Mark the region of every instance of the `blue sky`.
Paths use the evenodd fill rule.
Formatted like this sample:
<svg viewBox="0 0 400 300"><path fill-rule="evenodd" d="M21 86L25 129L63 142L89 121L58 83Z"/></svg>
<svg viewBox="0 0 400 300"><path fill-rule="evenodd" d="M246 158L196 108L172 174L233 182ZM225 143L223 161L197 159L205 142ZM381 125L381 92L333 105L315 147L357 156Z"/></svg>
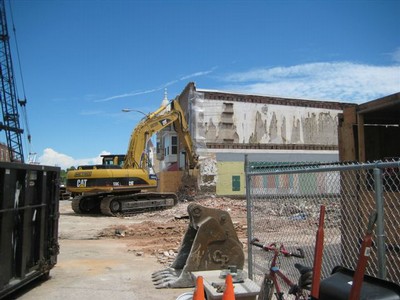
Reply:
<svg viewBox="0 0 400 300"><path fill-rule="evenodd" d="M166 87L170 100L179 94L189 81L195 81L197 88L223 90L244 93L361 103L400 91L400 28L398 21L400 1L318 1L244 1L213 0L206 1L72 0L12 0L11 5L17 35L22 71L28 103L27 108L29 126L32 137L32 146L26 145L25 152L36 152L39 163L63 167L94 162L101 153L125 153L131 132L143 115L136 113L122 113L121 108L133 108L147 113L158 109ZM20 77L14 50L15 77ZM7 2L8 20L12 16ZM23 92L18 78L18 91ZM0 141L6 141L1 133ZM14 35L10 44L14 45Z"/></svg>

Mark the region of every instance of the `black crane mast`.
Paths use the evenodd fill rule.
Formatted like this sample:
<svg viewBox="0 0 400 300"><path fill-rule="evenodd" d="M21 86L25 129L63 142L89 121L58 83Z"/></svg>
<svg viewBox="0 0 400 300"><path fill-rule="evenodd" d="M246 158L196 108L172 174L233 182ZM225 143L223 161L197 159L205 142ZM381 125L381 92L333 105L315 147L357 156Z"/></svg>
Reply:
<svg viewBox="0 0 400 300"><path fill-rule="evenodd" d="M0 78L1 84L0 99L3 117L3 122L0 122L0 129L5 131L10 160L17 162L24 162L22 138L23 129L20 126L18 109L17 105L18 103L16 91L10 47L9 43L9 39L5 9L5 1L1 0L0 3ZM19 105L26 105L23 100Z"/></svg>

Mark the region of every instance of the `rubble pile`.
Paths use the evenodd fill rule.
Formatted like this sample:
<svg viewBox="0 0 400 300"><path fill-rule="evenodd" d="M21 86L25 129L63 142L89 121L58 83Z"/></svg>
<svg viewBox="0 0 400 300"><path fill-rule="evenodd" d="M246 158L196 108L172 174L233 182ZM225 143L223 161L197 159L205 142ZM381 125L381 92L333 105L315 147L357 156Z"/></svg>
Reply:
<svg viewBox="0 0 400 300"><path fill-rule="evenodd" d="M174 261L179 249L180 245L189 223L187 207L190 202L181 202L173 208L161 211L151 212L147 212L137 215L128 218L139 221L137 223L128 225L114 225L105 229L100 233L99 237L126 239L131 241L128 247L128 251L136 256L151 255L155 256L159 262L164 265L169 265ZM241 199L219 198L211 196L206 198L196 199L196 203L205 206L221 209L229 212L238 236L242 243L246 244L246 232L247 228L246 215L246 199Z"/></svg>

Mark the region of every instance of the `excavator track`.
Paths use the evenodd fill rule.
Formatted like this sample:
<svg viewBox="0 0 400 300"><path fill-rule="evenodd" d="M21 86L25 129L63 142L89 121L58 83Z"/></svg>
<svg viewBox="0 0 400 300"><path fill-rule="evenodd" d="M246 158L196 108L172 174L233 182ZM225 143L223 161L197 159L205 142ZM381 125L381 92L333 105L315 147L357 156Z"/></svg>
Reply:
<svg viewBox="0 0 400 300"><path fill-rule="evenodd" d="M175 193L136 193L134 194L117 195L109 194L85 195L78 196L73 199L71 205L74 212L78 214L101 214L109 216L127 216L146 211L170 208L176 205L178 201Z"/></svg>
<svg viewBox="0 0 400 300"><path fill-rule="evenodd" d="M83 195L74 197L72 201L71 206L74 212L80 214L96 214L100 212L100 207L99 203L104 196L103 197L101 194L93 196L94 195Z"/></svg>
<svg viewBox="0 0 400 300"><path fill-rule="evenodd" d="M85 213L81 210L80 205L81 196L79 196L74 198L73 197L71 204L71 206L74 212L78 214L80 214Z"/></svg>
<svg viewBox="0 0 400 300"><path fill-rule="evenodd" d="M144 211L168 208L175 206L178 202L176 194L172 193L156 193L151 192L149 193L141 193L118 195L108 194L86 195L77 196L72 201L71 206L74 212L80 214L97 214L99 213L110 216L123 216L130 215Z"/></svg>
<svg viewBox="0 0 400 300"><path fill-rule="evenodd" d="M161 209L170 208L177 204L177 198L176 194L172 193L138 193L126 195L109 195L101 200L100 206L100 210L102 214L112 216L129 215L144 211Z"/></svg>

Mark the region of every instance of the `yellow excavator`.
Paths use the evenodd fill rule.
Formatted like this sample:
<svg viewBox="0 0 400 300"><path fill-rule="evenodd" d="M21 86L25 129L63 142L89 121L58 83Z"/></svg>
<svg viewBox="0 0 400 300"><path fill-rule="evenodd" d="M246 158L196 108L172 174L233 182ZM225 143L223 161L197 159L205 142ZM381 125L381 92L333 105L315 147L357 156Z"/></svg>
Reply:
<svg viewBox="0 0 400 300"><path fill-rule="evenodd" d="M101 165L94 165L80 166L76 169L67 172L67 190L73 194L72 209L77 213L101 213L107 215L122 215L144 210L173 207L177 202L177 195L173 193L154 192L157 187L158 179L152 168L147 151L147 143L153 135L172 124L186 150L186 162L190 170L196 168L198 161L198 157L195 152L183 110L177 101L173 100L166 105L162 105L159 109L143 118L135 128L131 136L127 153L123 155L103 155L103 161Z"/></svg>

